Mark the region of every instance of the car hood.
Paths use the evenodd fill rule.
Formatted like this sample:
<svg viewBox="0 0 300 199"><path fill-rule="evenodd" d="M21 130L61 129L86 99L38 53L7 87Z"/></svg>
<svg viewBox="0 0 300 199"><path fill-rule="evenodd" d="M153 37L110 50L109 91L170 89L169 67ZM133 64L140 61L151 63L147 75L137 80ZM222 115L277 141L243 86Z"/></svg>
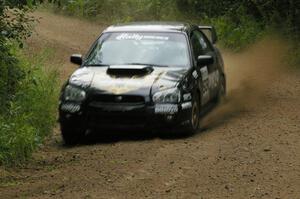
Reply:
<svg viewBox="0 0 300 199"><path fill-rule="evenodd" d="M188 69L184 68L160 67L137 66L127 65L123 65L121 66L97 67L83 67L78 69L70 78L69 83L88 89L91 91L95 91L107 94L127 94L148 95L152 93L170 88L176 87L178 83L183 77L186 73Z"/></svg>

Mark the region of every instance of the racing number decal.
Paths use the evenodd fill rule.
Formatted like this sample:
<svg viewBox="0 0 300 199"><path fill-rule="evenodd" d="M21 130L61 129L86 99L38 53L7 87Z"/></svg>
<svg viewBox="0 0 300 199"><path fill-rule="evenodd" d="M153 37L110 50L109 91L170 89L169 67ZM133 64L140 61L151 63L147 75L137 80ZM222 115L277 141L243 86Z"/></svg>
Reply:
<svg viewBox="0 0 300 199"><path fill-rule="evenodd" d="M219 71L218 70L214 71L214 72L210 74L208 78L209 78L209 88L212 90L218 87L219 83Z"/></svg>
<svg viewBox="0 0 300 199"><path fill-rule="evenodd" d="M200 70L202 78L202 84L203 88L202 89L202 105L206 104L209 100L210 93L209 92L209 79L208 70L207 66L204 67L200 69Z"/></svg>

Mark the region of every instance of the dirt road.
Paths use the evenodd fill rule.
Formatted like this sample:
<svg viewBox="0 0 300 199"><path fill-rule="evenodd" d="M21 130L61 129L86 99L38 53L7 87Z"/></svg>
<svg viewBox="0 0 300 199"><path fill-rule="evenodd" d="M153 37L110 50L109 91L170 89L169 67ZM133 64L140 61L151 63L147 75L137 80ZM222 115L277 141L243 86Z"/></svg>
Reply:
<svg viewBox="0 0 300 199"><path fill-rule="evenodd" d="M58 129L42 149L34 155L34 158L26 168L1 171L0 198L159 198L216 199L221 198L265 198L300 199L300 72L283 70L285 64L281 61L282 55L286 49L282 42L275 37L271 37L256 44L244 53L234 54L227 52L223 52L226 64L229 86L228 101L214 111L202 121L203 130L192 137L184 138L169 137L154 135L130 135L90 136L85 144L72 148L67 148L63 146ZM68 63L70 53L84 53L91 43L102 30L102 26L82 21L38 11L35 15L41 17L37 30L38 35L33 36L29 41L29 45L35 52L48 46L56 50L50 62L61 65L63 79L76 68Z"/></svg>

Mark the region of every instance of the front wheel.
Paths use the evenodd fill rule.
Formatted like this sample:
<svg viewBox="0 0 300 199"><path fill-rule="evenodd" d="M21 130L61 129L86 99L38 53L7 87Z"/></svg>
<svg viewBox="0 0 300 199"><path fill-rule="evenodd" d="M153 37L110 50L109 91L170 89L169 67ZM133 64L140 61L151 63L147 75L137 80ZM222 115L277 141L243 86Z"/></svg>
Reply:
<svg viewBox="0 0 300 199"><path fill-rule="evenodd" d="M190 115L190 121L186 128L186 134L192 134L196 133L199 129L200 121L200 100L198 94L196 94L193 99L192 102L192 107Z"/></svg>

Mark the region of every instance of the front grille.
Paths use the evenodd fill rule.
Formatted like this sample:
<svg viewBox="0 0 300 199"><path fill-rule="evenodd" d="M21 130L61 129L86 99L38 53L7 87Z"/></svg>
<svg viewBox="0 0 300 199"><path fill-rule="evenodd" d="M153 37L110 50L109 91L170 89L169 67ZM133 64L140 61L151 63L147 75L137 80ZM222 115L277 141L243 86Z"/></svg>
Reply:
<svg viewBox="0 0 300 199"><path fill-rule="evenodd" d="M95 121L97 121L101 123L114 124L138 124L145 123L146 121L146 117L143 115L137 114L133 114L115 113L100 113L90 112L90 120Z"/></svg>
<svg viewBox="0 0 300 199"><path fill-rule="evenodd" d="M87 112L88 114L88 118L89 124L93 126L106 127L126 126L133 127L137 126L138 127L143 127L147 121L147 117L145 113L145 99L143 96L131 95L120 95L98 94L92 95L89 103Z"/></svg>
<svg viewBox="0 0 300 199"><path fill-rule="evenodd" d="M145 102L145 101L144 97L135 95L113 95L99 94L95 94L94 96L93 94L91 101L100 103L113 104L144 104Z"/></svg>
<svg viewBox="0 0 300 199"><path fill-rule="evenodd" d="M90 108L88 112L88 118L89 124L93 126L104 127L116 127L120 126L137 127L144 127L147 121L147 116L142 112L131 113L117 112L112 112L102 111L95 108Z"/></svg>

